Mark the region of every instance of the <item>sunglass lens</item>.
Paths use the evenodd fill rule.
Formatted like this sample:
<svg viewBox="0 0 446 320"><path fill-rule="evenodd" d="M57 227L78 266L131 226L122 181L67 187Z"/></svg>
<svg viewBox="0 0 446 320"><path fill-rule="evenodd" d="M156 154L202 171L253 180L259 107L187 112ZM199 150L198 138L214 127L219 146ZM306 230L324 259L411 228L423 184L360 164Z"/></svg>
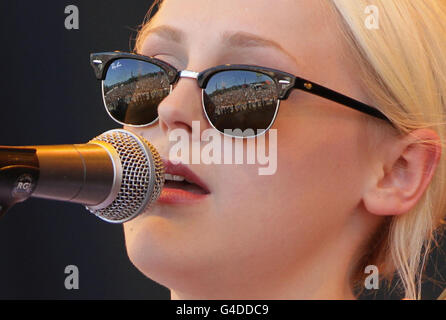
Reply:
<svg viewBox="0 0 446 320"><path fill-rule="evenodd" d="M122 58L115 60L108 67L105 78L103 82L103 90L104 102L107 109L112 118L123 124L132 125L147 125L157 120L158 116L157 108L159 104L170 92L170 86L168 78L165 71L158 66L148 62L139 60Z"/></svg>
<svg viewBox="0 0 446 320"><path fill-rule="evenodd" d="M272 78L265 74L252 71L236 70L218 72L212 76L203 92L203 101L207 115L210 121L217 130L232 136L245 137L253 136L262 133L268 129L274 120L278 105L278 92L277 87Z"/></svg>

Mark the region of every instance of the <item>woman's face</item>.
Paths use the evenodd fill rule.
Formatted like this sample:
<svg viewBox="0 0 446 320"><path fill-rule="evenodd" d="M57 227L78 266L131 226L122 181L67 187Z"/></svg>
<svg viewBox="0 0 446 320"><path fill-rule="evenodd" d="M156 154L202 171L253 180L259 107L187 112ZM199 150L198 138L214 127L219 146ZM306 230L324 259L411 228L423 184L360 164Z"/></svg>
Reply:
<svg viewBox="0 0 446 320"><path fill-rule="evenodd" d="M210 194L193 203L176 204L159 203L143 214L125 224L126 245L130 259L147 276L180 294L211 297L245 297L254 298L276 293L289 281L299 282L305 270L320 268L316 263L349 243L354 215L358 212L370 162L369 144L361 113L330 101L298 90L293 90L288 99L281 102L279 112L272 128L277 130L277 145L269 144L270 152L277 152L277 169L273 175L259 175L258 170L263 165L195 164L186 165L209 187ZM367 99L360 88L352 60L347 58L343 39L337 28L335 18L322 1L292 0L273 1L269 0L166 0L152 22L152 27L165 26L178 29L184 34L181 44L178 37L167 38L151 33L145 40L139 53L166 61L178 68L198 72L214 66L226 64L252 64L281 70L313 81L367 103ZM195 79L181 78L171 93L159 106L160 121L155 125L131 130L145 137L159 150L162 157L167 158L173 143L168 139L172 130L180 128L190 133L193 121L199 121L201 131L211 128L202 110L201 91ZM259 42L245 42L243 36L249 34L276 42L282 49ZM347 263L339 257L332 260L332 268ZM222 40L235 32L242 32L229 42ZM329 276L321 272L321 279Z"/></svg>

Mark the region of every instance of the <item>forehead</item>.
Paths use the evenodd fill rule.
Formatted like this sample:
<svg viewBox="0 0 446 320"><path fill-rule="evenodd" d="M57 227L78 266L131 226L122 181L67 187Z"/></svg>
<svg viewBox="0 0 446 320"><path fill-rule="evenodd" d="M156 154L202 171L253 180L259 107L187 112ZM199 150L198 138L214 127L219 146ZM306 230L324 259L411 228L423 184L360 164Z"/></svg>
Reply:
<svg viewBox="0 0 446 320"><path fill-rule="evenodd" d="M164 0L158 13L152 20L149 28L164 25L168 25L181 30L185 35L185 44L198 43L202 41L209 45L220 40L225 32L236 31L246 32L267 39L273 40L283 47L292 50L306 41L326 35L327 28L323 28L327 23L328 10L320 0L221 0Z"/></svg>
<svg viewBox="0 0 446 320"><path fill-rule="evenodd" d="M322 3L318 0L207 0L164 0L161 7L159 20L173 18L178 19L178 23L187 22L191 28L204 25L214 27L232 25L238 28L243 26L252 30L276 32L286 27L299 24L303 21L308 26L314 21L315 15L321 14L323 10Z"/></svg>

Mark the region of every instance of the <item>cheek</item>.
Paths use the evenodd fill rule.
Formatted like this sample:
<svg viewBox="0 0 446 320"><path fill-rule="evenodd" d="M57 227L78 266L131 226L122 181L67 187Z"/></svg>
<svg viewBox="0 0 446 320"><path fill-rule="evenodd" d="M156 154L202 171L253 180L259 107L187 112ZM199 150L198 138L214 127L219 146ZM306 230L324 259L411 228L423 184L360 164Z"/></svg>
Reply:
<svg viewBox="0 0 446 320"><path fill-rule="evenodd" d="M327 126L325 130L316 131L310 128L302 128L298 130L300 137L296 136L297 132L295 126L289 128L281 127L278 133L277 170L275 174L270 176L259 176L257 170L257 166L226 167L220 172L221 180L215 202L213 222L210 228L228 252L249 259L249 264L264 263L274 255L276 260L285 263L284 259L294 260L309 250L314 249L323 238L331 236L339 231L360 200L360 193L362 178L362 161L359 156L357 141L350 128L335 130Z"/></svg>
<svg viewBox="0 0 446 320"><path fill-rule="evenodd" d="M354 208L359 204L364 176L364 155L359 144L357 129L354 124L342 126L327 123L318 130L304 125L297 130L295 125L286 126L279 124L277 144L277 172L272 176L259 176L256 166L228 169L221 174L224 183L218 192L215 211L220 213L217 218L225 217L218 222L227 227L226 231L233 237L238 238L246 236L261 239L266 235L272 238L296 240L309 246L314 239L311 235L305 236L307 231L317 229L328 234L336 228L340 228Z"/></svg>
<svg viewBox="0 0 446 320"><path fill-rule="evenodd" d="M282 135L282 139L278 139L278 170L273 182L275 188L282 190L282 204L291 204L295 209L293 213L310 225L315 223L321 228L333 229L337 224L340 228L343 222L360 201L362 185L364 180L366 157L363 151L363 147L361 130L354 121L340 121L338 123L331 121L311 121L311 126L301 122L282 122L279 131Z"/></svg>

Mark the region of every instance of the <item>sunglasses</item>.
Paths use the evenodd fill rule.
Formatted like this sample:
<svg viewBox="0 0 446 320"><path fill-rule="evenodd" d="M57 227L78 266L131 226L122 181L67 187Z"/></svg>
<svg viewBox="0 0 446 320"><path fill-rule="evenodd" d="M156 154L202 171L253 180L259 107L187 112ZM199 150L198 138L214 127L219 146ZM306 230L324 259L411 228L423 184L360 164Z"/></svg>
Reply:
<svg viewBox="0 0 446 320"><path fill-rule="evenodd" d="M287 99L292 89L298 89L330 100L380 119L391 122L385 115L375 108L315 83L282 71L264 67L249 65L222 65L207 69L199 73L186 70L180 71L171 65L158 59L132 53L114 52L92 53L90 59L97 78L102 81L102 92L105 108L112 119L122 125L137 127L145 126L155 123L158 119L158 107L162 100L170 94L173 86L181 77L197 79L198 84L202 91L202 105L204 113L212 127L224 135L247 138L257 136L266 132L273 124L279 108L280 100Z"/></svg>

